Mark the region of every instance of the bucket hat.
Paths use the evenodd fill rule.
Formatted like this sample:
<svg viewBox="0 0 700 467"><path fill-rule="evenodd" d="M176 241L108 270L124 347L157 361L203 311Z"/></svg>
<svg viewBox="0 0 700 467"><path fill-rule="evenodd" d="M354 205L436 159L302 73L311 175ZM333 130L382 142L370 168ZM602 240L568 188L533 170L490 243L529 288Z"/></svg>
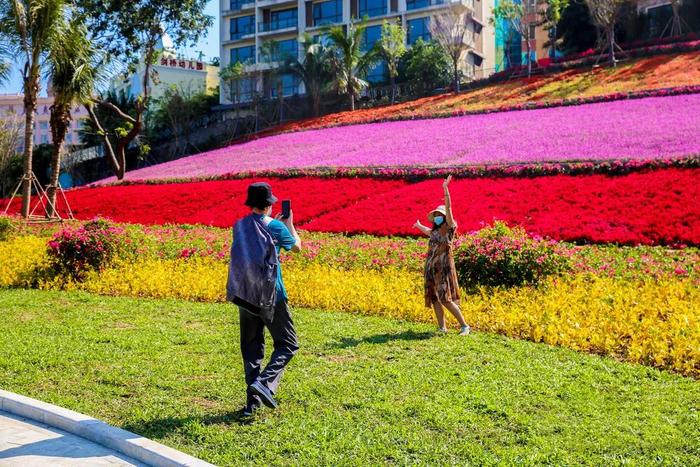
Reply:
<svg viewBox="0 0 700 467"><path fill-rule="evenodd" d="M267 183L263 182L256 182L248 186L247 198L244 204L249 207L264 208L272 205L279 200L272 194L271 186Z"/></svg>
<svg viewBox="0 0 700 467"><path fill-rule="evenodd" d="M447 213L446 214L446 209L444 205L440 205L437 207L428 214L428 218L431 223L433 223L434 219L437 214L441 214L446 217Z"/></svg>

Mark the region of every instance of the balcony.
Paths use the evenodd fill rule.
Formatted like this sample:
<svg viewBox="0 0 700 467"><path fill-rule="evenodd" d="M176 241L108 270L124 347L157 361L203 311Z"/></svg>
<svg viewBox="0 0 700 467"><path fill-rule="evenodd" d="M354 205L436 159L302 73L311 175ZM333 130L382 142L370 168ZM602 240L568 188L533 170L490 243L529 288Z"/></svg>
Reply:
<svg viewBox="0 0 700 467"><path fill-rule="evenodd" d="M336 16L321 18L314 18L313 25L307 28L320 28L326 26L334 25L343 23L343 19L342 14Z"/></svg>
<svg viewBox="0 0 700 467"><path fill-rule="evenodd" d="M242 31L232 32L230 35L230 41L234 41L250 36L254 35L255 33L254 29L250 28L251 29L240 30Z"/></svg>
<svg viewBox="0 0 700 467"><path fill-rule="evenodd" d="M238 12L242 10L252 9L255 5L254 0L231 0L229 12Z"/></svg>
<svg viewBox="0 0 700 467"><path fill-rule="evenodd" d="M259 33L276 31L286 29L297 28L298 24L298 18L287 18L285 19L275 20L268 22L264 22L258 23L258 31Z"/></svg>
<svg viewBox="0 0 700 467"><path fill-rule="evenodd" d="M376 7L377 8L360 9L358 13L358 18L363 18L366 16L370 18L386 15L388 12L387 5Z"/></svg>
<svg viewBox="0 0 700 467"><path fill-rule="evenodd" d="M474 10L474 0L407 0L407 11L411 11L421 9L443 6L449 6L461 10Z"/></svg>

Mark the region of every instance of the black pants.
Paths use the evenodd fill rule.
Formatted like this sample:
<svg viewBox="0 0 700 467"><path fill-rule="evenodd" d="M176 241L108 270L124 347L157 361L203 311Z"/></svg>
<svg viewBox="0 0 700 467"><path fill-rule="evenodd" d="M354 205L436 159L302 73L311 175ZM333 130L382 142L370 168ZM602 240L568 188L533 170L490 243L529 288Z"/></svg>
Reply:
<svg viewBox="0 0 700 467"><path fill-rule="evenodd" d="M258 379L263 384L274 394L277 390L278 385L286 366L299 349L295 330L291 315L286 301L281 301L276 304L273 323L266 323L259 316L239 307L240 323L240 339L246 382L248 386ZM265 343L264 330L266 326L272 337L274 350L266 367L262 370L262 365L265 353ZM248 391L247 398L247 406L260 405L260 399Z"/></svg>

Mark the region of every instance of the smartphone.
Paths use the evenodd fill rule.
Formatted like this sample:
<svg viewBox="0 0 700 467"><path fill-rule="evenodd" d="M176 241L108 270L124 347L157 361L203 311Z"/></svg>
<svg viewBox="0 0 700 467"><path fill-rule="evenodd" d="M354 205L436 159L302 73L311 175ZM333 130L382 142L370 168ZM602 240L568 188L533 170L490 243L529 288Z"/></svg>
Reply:
<svg viewBox="0 0 700 467"><path fill-rule="evenodd" d="M281 213L283 218L289 218L291 210L291 200L283 200L282 203L282 211Z"/></svg>

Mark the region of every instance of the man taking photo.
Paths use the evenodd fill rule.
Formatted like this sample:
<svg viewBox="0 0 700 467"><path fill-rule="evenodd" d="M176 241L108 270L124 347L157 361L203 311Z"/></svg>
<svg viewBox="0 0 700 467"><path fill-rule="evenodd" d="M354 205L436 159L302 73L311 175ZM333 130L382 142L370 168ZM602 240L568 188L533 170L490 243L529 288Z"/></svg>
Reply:
<svg viewBox="0 0 700 467"><path fill-rule="evenodd" d="M299 348L296 333L288 305L288 300L278 256L281 250L301 252L301 240L295 229L291 209L285 218L281 214L272 219L272 207L277 201L268 183L254 183L248 187L246 206L251 208L250 214L235 223L227 287L227 299L238 305L240 320L240 339L247 389L247 402L242 414L248 418L263 404L271 408L277 408L275 394L285 368ZM273 340L274 350L266 367L262 368L265 350L264 328L269 330Z"/></svg>

